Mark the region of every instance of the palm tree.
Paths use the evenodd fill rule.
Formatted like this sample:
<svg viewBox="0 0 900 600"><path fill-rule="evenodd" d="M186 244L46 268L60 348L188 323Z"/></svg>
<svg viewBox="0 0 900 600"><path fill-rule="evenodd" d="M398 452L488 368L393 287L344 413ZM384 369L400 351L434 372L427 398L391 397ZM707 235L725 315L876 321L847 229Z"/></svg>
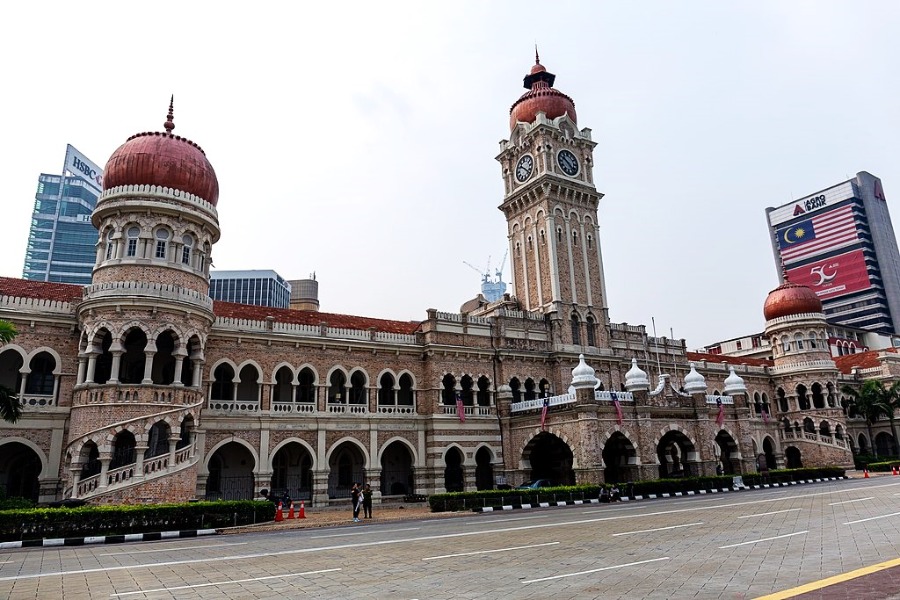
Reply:
<svg viewBox="0 0 900 600"><path fill-rule="evenodd" d="M21 417L22 411L22 406L15 390L0 385L0 418L7 422L14 423ZM17 333L14 325L8 321L0 320L0 345L9 343L13 340Z"/></svg>
<svg viewBox="0 0 900 600"><path fill-rule="evenodd" d="M857 413L865 418L873 455L878 456L872 431L872 426L881 414L889 415L892 419L892 410L885 403L886 391L881 381L873 380L868 380L858 389L845 384L841 391L851 397Z"/></svg>

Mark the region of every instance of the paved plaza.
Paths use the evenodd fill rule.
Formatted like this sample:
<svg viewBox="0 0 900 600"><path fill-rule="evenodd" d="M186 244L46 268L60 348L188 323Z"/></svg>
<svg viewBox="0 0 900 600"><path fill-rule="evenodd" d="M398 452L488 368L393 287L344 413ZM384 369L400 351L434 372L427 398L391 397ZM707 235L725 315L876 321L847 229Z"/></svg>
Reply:
<svg viewBox="0 0 900 600"><path fill-rule="evenodd" d="M436 517L420 509L383 511L374 521L352 524L345 514L312 512L306 523L293 522L268 531L247 530L228 535L137 544L24 549L0 553L0 597L20 599L71 598L341 598L599 598L900 598L900 478L884 476L773 489L607 505L587 505Z"/></svg>

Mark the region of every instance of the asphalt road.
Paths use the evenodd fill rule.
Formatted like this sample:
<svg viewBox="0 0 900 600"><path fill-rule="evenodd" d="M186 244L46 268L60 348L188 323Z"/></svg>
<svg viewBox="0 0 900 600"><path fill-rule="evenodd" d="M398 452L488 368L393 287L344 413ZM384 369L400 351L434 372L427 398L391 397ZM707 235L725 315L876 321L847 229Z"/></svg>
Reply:
<svg viewBox="0 0 900 600"><path fill-rule="evenodd" d="M900 557L900 478L880 477L763 490L607 505L588 505L464 515L452 518L371 523L120 545L19 549L0 553L0 598L30 599L253 598L399 599L484 598L660 598L755 598L759 597L856 598L846 585L783 591ZM900 597L900 567L851 581L879 598Z"/></svg>

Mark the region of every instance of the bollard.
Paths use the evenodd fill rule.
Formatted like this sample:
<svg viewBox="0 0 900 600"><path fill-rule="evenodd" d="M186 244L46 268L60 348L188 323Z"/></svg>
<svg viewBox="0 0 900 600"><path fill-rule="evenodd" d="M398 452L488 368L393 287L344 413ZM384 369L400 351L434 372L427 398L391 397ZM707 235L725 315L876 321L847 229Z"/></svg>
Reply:
<svg viewBox="0 0 900 600"><path fill-rule="evenodd" d="M305 511L305 503L302 499L301 501L300 508L296 518L300 519L304 519L306 518Z"/></svg>

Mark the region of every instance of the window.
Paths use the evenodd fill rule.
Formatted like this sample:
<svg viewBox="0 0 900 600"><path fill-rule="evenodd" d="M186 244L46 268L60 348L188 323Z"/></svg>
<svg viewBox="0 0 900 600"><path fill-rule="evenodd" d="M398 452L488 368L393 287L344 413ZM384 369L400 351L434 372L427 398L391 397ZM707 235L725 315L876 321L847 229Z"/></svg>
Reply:
<svg viewBox="0 0 900 600"><path fill-rule="evenodd" d="M128 238L127 243L126 256L131 257L135 257L137 253L137 247L138 237L140 233L140 229L137 227L130 227L127 233Z"/></svg>
<svg viewBox="0 0 900 600"><path fill-rule="evenodd" d="M192 247L193 245L193 237L187 234L183 236L183 242L182 257L181 262L185 265L190 265Z"/></svg>
<svg viewBox="0 0 900 600"><path fill-rule="evenodd" d="M106 260L112 259L113 247L113 242L112 238L113 234L113 230L109 230L106 237L106 251L105 256Z"/></svg>
<svg viewBox="0 0 900 600"><path fill-rule="evenodd" d="M573 246L577 246L578 244L578 236L577 231L572 231L572 238Z"/></svg>
<svg viewBox="0 0 900 600"><path fill-rule="evenodd" d="M562 240L562 228L560 227L561 228L557 228L557 236L558 242L561 242Z"/></svg>
<svg viewBox="0 0 900 600"><path fill-rule="evenodd" d="M580 322L578 316L574 313L571 318L571 324L572 338L573 344L577 345L581 344L580 326Z"/></svg>
<svg viewBox="0 0 900 600"><path fill-rule="evenodd" d="M589 233L586 237L586 242L588 249L593 249L593 239L592 237Z"/></svg>
<svg viewBox="0 0 900 600"><path fill-rule="evenodd" d="M169 234L167 230L161 229L156 231L156 237L155 258L160 259L165 259L166 256Z"/></svg>
<svg viewBox="0 0 900 600"><path fill-rule="evenodd" d="M586 326L587 346L596 346L595 339L595 323L593 317L589 316L586 319Z"/></svg>

